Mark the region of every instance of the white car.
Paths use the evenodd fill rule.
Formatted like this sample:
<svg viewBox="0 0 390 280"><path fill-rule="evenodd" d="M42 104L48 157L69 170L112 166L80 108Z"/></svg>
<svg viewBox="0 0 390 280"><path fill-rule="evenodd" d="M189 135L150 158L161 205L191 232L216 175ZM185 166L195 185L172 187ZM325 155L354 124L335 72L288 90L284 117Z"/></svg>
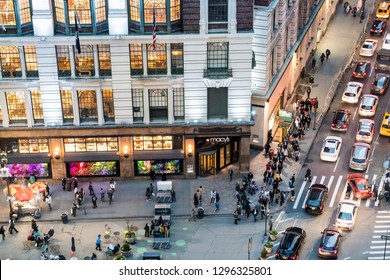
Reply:
<svg viewBox="0 0 390 280"><path fill-rule="evenodd" d="M359 121L357 130L356 135L356 141L359 142L371 143L373 139L375 124L376 123L372 120L368 119L360 119Z"/></svg>
<svg viewBox="0 0 390 280"><path fill-rule="evenodd" d="M376 110L379 100L379 99L376 95L365 94L362 98L359 107L359 115L365 117L371 117L375 115Z"/></svg>
<svg viewBox="0 0 390 280"><path fill-rule="evenodd" d="M342 144L342 138L337 136L327 136L323 141L323 143L320 155L321 160L326 161L334 162L338 159Z"/></svg>
<svg viewBox="0 0 390 280"><path fill-rule="evenodd" d="M382 49L390 49L390 33L388 33L384 39L382 45Z"/></svg>
<svg viewBox="0 0 390 280"><path fill-rule="evenodd" d="M363 84L359 82L348 82L348 84L346 86L342 96L342 102L351 103L358 103L358 101L363 89Z"/></svg>
<svg viewBox="0 0 390 280"><path fill-rule="evenodd" d="M338 228L346 229L351 231L354 227L356 219L358 207L357 205L357 201L351 200L343 200L339 203L338 208L338 210L336 218L335 225Z"/></svg>
<svg viewBox="0 0 390 280"><path fill-rule="evenodd" d="M363 56L370 57L374 55L377 48L378 41L376 40L370 39L366 39L362 46L360 50L360 55Z"/></svg>

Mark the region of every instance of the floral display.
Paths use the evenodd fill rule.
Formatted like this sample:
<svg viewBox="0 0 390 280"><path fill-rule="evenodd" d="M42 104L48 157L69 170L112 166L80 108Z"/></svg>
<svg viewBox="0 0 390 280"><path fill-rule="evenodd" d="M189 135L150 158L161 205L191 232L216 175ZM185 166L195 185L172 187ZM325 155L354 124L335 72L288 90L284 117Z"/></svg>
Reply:
<svg viewBox="0 0 390 280"><path fill-rule="evenodd" d="M34 176L38 178L42 178L49 177L49 164L47 163L32 163L28 164L6 164L6 166L9 170L10 174L11 175L15 177L27 177Z"/></svg>
<svg viewBox="0 0 390 280"><path fill-rule="evenodd" d="M148 160L142 161L144 160L137 160L139 161L135 161L135 166L137 167L136 172L137 175L148 175L150 171L150 170L154 170L156 174L163 174L161 173L170 174L181 174L182 172L182 160Z"/></svg>
<svg viewBox="0 0 390 280"><path fill-rule="evenodd" d="M101 161L99 162L72 162L68 163L70 176L72 177L95 176L119 176L119 174L117 164L119 164L115 161Z"/></svg>

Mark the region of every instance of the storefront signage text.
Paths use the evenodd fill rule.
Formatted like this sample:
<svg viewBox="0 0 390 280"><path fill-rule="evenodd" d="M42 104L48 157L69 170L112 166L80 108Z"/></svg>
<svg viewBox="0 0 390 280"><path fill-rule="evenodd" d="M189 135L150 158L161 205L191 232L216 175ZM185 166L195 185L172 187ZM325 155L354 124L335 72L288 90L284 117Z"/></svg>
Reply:
<svg viewBox="0 0 390 280"><path fill-rule="evenodd" d="M213 143L226 143L230 142L230 138L228 137L221 137L217 138L213 137L215 138L209 138L209 141Z"/></svg>

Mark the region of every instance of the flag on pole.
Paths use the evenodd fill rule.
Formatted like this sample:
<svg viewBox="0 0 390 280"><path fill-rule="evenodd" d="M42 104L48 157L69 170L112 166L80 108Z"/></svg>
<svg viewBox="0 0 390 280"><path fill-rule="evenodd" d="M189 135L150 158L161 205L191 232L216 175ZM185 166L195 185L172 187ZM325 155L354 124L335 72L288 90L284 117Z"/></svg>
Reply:
<svg viewBox="0 0 390 280"><path fill-rule="evenodd" d="M157 49L156 48L156 33L157 29L156 24L156 20L155 7L153 7L153 36L152 40L153 38L152 42L153 50Z"/></svg>
<svg viewBox="0 0 390 280"><path fill-rule="evenodd" d="M81 53L81 49L79 37L79 31L78 24L77 13L76 10L74 14L75 22L75 35L76 39L75 46L79 55Z"/></svg>

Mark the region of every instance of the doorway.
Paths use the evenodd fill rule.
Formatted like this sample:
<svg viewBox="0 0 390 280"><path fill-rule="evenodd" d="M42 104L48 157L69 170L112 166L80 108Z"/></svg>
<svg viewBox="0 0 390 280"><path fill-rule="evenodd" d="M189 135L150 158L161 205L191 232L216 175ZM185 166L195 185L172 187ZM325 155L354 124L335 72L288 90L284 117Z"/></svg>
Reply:
<svg viewBox="0 0 390 280"><path fill-rule="evenodd" d="M201 176L214 175L216 174L217 160L217 150L212 150L214 151L210 151L199 153L198 157L199 163L199 175Z"/></svg>

